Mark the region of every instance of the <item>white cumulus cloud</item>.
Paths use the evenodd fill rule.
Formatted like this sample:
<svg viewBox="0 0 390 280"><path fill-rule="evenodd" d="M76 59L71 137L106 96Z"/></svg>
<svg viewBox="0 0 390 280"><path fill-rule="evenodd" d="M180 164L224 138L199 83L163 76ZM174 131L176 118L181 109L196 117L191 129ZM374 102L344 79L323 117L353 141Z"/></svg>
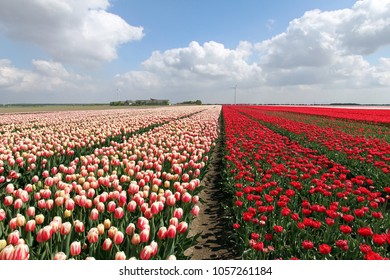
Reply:
<svg viewBox="0 0 390 280"><path fill-rule="evenodd" d="M0 32L9 38L32 43L40 47L50 54L54 60L64 62L75 62L82 65L94 65L111 61L117 57L117 49L119 45L135 40L140 40L144 35L143 28L130 25L120 17L106 11L110 5L108 0L1 0L0 5Z"/></svg>
<svg viewBox="0 0 390 280"><path fill-rule="evenodd" d="M11 61L6 59L0 59L0 88L8 90L15 93L26 92L43 91L50 92L70 90L77 88L81 88L87 85L91 80L89 77L80 75L66 70L62 64L54 61L36 60L32 60L33 69L31 70L21 69L13 66Z"/></svg>
<svg viewBox="0 0 390 280"><path fill-rule="evenodd" d="M140 81L142 74L149 80L153 80L153 85L160 81L164 87L179 84L199 85L199 83L238 82L247 83L256 77L260 77L261 68L255 63L250 63L248 60L252 53L252 45L248 42L241 42L236 49L228 49L223 44L212 41L206 42L202 45L193 40L187 47L167 50L163 52L159 51L155 51L147 60L142 63L142 71L133 72L117 75L117 79L133 84Z"/></svg>
<svg viewBox="0 0 390 280"><path fill-rule="evenodd" d="M390 44L390 0L362 0L355 3L352 8L332 11L326 11L314 10L306 12L302 17L292 20L286 30L286 31L270 39L256 44L255 48L259 51L260 65L264 71L267 84L281 86L286 85L306 85L315 84L328 86L333 85L348 88L379 86L384 84L383 78L379 81L379 77L383 77L384 73L383 67L376 68L375 65L370 65L365 56L374 53L380 48Z"/></svg>

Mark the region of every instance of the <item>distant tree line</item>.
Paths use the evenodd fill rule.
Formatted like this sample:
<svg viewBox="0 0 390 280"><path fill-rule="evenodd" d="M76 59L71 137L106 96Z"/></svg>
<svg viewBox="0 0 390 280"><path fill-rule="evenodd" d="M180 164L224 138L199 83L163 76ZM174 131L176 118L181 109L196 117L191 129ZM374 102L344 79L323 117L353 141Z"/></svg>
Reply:
<svg viewBox="0 0 390 280"><path fill-rule="evenodd" d="M179 103L176 104L194 105L202 105L202 101L200 100L196 100L194 101L186 101Z"/></svg>
<svg viewBox="0 0 390 280"><path fill-rule="evenodd" d="M162 106L169 105L169 100L165 100L153 99L152 98L148 100L139 100L131 101L133 100L119 101L114 101L110 102L110 106L157 106Z"/></svg>

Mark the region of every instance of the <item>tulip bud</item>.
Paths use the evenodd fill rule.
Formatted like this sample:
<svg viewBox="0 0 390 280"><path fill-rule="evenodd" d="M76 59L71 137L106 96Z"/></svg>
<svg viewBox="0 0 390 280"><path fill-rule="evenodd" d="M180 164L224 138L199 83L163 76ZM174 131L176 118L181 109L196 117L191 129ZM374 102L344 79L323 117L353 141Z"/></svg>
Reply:
<svg viewBox="0 0 390 280"><path fill-rule="evenodd" d="M106 238L103 243L102 246L102 250L106 251L110 251L113 245L112 240L110 238Z"/></svg>
<svg viewBox="0 0 390 280"><path fill-rule="evenodd" d="M133 200L131 200L127 205L127 210L130 212L135 212L137 207L137 203Z"/></svg>
<svg viewBox="0 0 390 280"><path fill-rule="evenodd" d="M126 260L126 256L124 252L122 251L118 252L117 252L115 256L115 260Z"/></svg>
<svg viewBox="0 0 390 280"><path fill-rule="evenodd" d="M144 260L148 260L152 257L153 253L153 248L149 245L148 245L144 247L140 254L140 259Z"/></svg>
<svg viewBox="0 0 390 280"><path fill-rule="evenodd" d="M105 231L105 228L103 224L98 224L97 228L98 230L99 235L103 235Z"/></svg>
<svg viewBox="0 0 390 280"><path fill-rule="evenodd" d="M113 239L114 235L118 232L118 229L115 227L113 226L112 225L108 231L108 234L109 238Z"/></svg>
<svg viewBox="0 0 390 280"><path fill-rule="evenodd" d="M165 227L160 227L157 233L157 235L160 240L164 240L166 238L167 234L167 228Z"/></svg>
<svg viewBox="0 0 390 280"><path fill-rule="evenodd" d="M43 214L39 214L35 216L35 220L37 225L39 225L43 224L43 223L45 219L44 215Z"/></svg>
<svg viewBox="0 0 390 280"><path fill-rule="evenodd" d="M141 242L148 242L150 237L150 231L149 229L145 229L141 231L140 234L140 238Z"/></svg>
<svg viewBox="0 0 390 280"><path fill-rule="evenodd" d="M149 220L144 217L139 217L137 221L137 227L142 230L143 229L145 229L148 225L149 227Z"/></svg>
<svg viewBox="0 0 390 280"><path fill-rule="evenodd" d="M35 220L29 220L26 224L25 228L26 232L34 232L35 230L36 224Z"/></svg>
<svg viewBox="0 0 390 280"><path fill-rule="evenodd" d="M6 216L6 211L5 213L4 209L0 209L0 222L5 220Z"/></svg>
<svg viewBox="0 0 390 280"><path fill-rule="evenodd" d="M181 198L182 202L186 203L190 203L192 199L191 195L187 192L183 194Z"/></svg>
<svg viewBox="0 0 390 280"><path fill-rule="evenodd" d="M176 199L174 195L171 195L166 198L166 202L168 206L174 206L176 202Z"/></svg>
<svg viewBox="0 0 390 280"><path fill-rule="evenodd" d="M127 226L126 230L126 234L130 236L133 235L133 234L135 230L135 225L132 223L131 223Z"/></svg>
<svg viewBox="0 0 390 280"><path fill-rule="evenodd" d="M7 185L5 191L6 189L6 193L9 194L13 194L14 190L15 190L14 185L10 183L10 184Z"/></svg>
<svg viewBox="0 0 390 280"><path fill-rule="evenodd" d="M174 217L170 219L169 223L170 225L174 225L176 228L178 225L178 219L175 217Z"/></svg>
<svg viewBox="0 0 390 280"><path fill-rule="evenodd" d="M176 260L176 256L175 255L171 255L167 257L167 260Z"/></svg>
<svg viewBox="0 0 390 280"><path fill-rule="evenodd" d="M65 222L64 224L63 222L60 228L60 234L63 235L68 235L70 233L72 226L70 222Z"/></svg>
<svg viewBox="0 0 390 280"><path fill-rule="evenodd" d="M77 241L75 241L71 243L70 248L70 253L72 256L76 256L80 254L81 252L81 243Z"/></svg>
<svg viewBox="0 0 390 280"><path fill-rule="evenodd" d="M198 216L200 209L198 205L196 205L191 209L191 213L194 217Z"/></svg>
<svg viewBox="0 0 390 280"><path fill-rule="evenodd" d="M90 229L87 235L87 240L88 238L89 243L96 243L98 241L99 235L98 229L95 227Z"/></svg>
<svg viewBox="0 0 390 280"><path fill-rule="evenodd" d="M185 233L187 231L188 227L188 226L187 222L183 221L179 223L177 229L177 231L181 234Z"/></svg>
<svg viewBox="0 0 390 280"><path fill-rule="evenodd" d="M192 202L193 204L197 204L199 201L199 197L200 196L196 195L192 197Z"/></svg>
<svg viewBox="0 0 390 280"><path fill-rule="evenodd" d="M104 224L105 229L109 229L111 226L111 221L109 219L105 219L103 224Z"/></svg>
<svg viewBox="0 0 390 280"><path fill-rule="evenodd" d="M134 233L132 237L131 242L133 245L137 245L141 242L139 234L135 233Z"/></svg>
<svg viewBox="0 0 390 280"><path fill-rule="evenodd" d="M64 217L67 218L71 217L72 215L72 211L68 210L65 210L64 213Z"/></svg>
<svg viewBox="0 0 390 280"><path fill-rule="evenodd" d="M7 243L9 244L16 245L18 242L20 237L19 232L20 231L16 230L12 232L8 235L7 239Z"/></svg>
<svg viewBox="0 0 390 280"><path fill-rule="evenodd" d="M0 260L13 260L14 258L14 247L13 245L9 245L5 247L0 253Z"/></svg>
<svg viewBox="0 0 390 280"><path fill-rule="evenodd" d="M27 211L27 216L32 217L36 216L35 215L35 207L32 206L28 208Z"/></svg>
<svg viewBox="0 0 390 280"><path fill-rule="evenodd" d="M70 198L65 201L65 206L66 210L73 211L74 209L74 203L73 199L70 199Z"/></svg>
<svg viewBox="0 0 390 280"><path fill-rule="evenodd" d="M167 232L167 237L171 239L175 238L176 234L176 226L171 224L172 225L169 225Z"/></svg>
<svg viewBox="0 0 390 280"><path fill-rule="evenodd" d="M92 208L90 215L90 219L93 221L97 220L99 216L99 213L97 209L95 207L93 210Z"/></svg>
<svg viewBox="0 0 390 280"><path fill-rule="evenodd" d="M37 242L41 242L40 243L48 241L52 236L52 228L49 224L49 226L45 226L44 228L40 229L38 233L36 238Z"/></svg>
<svg viewBox="0 0 390 280"><path fill-rule="evenodd" d="M150 244L150 245L153 250L153 251L152 255L155 256L157 254L158 250L158 243L154 241L153 240Z"/></svg>
<svg viewBox="0 0 390 280"><path fill-rule="evenodd" d="M66 260L67 258L66 254L63 252L57 252L54 256L54 260Z"/></svg>
<svg viewBox="0 0 390 280"><path fill-rule="evenodd" d="M4 199L4 205L9 206L13 204L13 197L11 196L6 196Z"/></svg>
<svg viewBox="0 0 390 280"><path fill-rule="evenodd" d="M114 236L113 238L113 242L117 245L121 244L122 243L124 239L124 235L121 231L117 231Z"/></svg>
<svg viewBox="0 0 390 280"><path fill-rule="evenodd" d="M124 214L124 212L122 208L121 207L117 207L115 210L114 217L117 219L119 219L123 218Z"/></svg>
<svg viewBox="0 0 390 280"><path fill-rule="evenodd" d="M76 232L81 233L85 231L85 227L83 223L84 222L82 222L78 220L77 219L74 223L74 227Z"/></svg>
<svg viewBox="0 0 390 280"><path fill-rule="evenodd" d="M2 239L0 241L0 253L2 249L3 251L3 247L4 249L7 245L7 244L6 240Z"/></svg>
<svg viewBox="0 0 390 280"><path fill-rule="evenodd" d="M24 244L19 244L15 246L14 250L14 254L13 259L16 260L28 260L29 258L29 249L28 245Z"/></svg>
<svg viewBox="0 0 390 280"><path fill-rule="evenodd" d="M16 221L18 227L23 227L25 225L26 221L25 217L23 215L19 214L17 214Z"/></svg>
<svg viewBox="0 0 390 280"><path fill-rule="evenodd" d="M115 202L114 201L110 201L107 206L107 211L111 213L114 212L115 212L116 206Z"/></svg>
<svg viewBox="0 0 390 280"><path fill-rule="evenodd" d="M155 215L159 213L160 203L158 202L153 202L153 204L151 206L150 210L152 215Z"/></svg>
<svg viewBox="0 0 390 280"><path fill-rule="evenodd" d="M181 208L176 208L173 213L173 216L179 220L182 218L183 214L183 209Z"/></svg>

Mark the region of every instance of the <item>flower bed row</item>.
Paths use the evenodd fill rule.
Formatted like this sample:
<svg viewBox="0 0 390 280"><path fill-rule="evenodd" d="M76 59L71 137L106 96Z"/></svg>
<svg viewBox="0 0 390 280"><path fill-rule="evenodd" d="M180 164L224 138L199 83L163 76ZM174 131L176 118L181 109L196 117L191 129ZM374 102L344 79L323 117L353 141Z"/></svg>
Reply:
<svg viewBox="0 0 390 280"><path fill-rule="evenodd" d="M110 146L112 141L120 142L134 134L141 133L166 122L193 114L202 110L200 107L180 107L173 111L168 108L154 109L132 109L97 111L56 112L37 114L0 115L0 133L0 188L8 183L24 185L30 181L34 175L41 176L44 171L54 173L59 164L68 164L78 156L93 153L96 148L101 148L105 146ZM54 172L50 170L54 167Z"/></svg>
<svg viewBox="0 0 390 280"><path fill-rule="evenodd" d="M384 109L375 109L374 115L372 109L360 109L356 108L352 109L344 108L335 108L319 107L297 106L261 106L263 110L274 111L293 112L319 116L336 118L357 121L372 123L390 124L390 110Z"/></svg>
<svg viewBox="0 0 390 280"><path fill-rule="evenodd" d="M258 122L240 113L240 107L223 106L226 129L226 147L227 151L226 162L226 186L234 196L234 205L233 209L235 220L233 224L244 259L378 259L389 258L390 235L389 231L390 217L386 208L388 197L384 197L369 177L352 175L347 167L331 160L327 156L309 148L304 147L286 137L274 132Z"/></svg>
<svg viewBox="0 0 390 280"><path fill-rule="evenodd" d="M193 242L196 237L187 238L188 228L192 219L199 213L199 202L200 180L206 168L211 150L218 135L218 119L221 107L215 106L186 118L177 119L144 133L135 135L120 142L112 141L110 146L95 149L94 153L78 156L68 165L59 165L50 171L43 171L41 176L34 176L29 184L23 185L9 183L0 190L0 259L160 259L185 258L184 252ZM177 116L176 108L172 108L172 114Z"/></svg>
<svg viewBox="0 0 390 280"><path fill-rule="evenodd" d="M298 122L293 121L288 119L269 115L262 112L261 107L256 108L240 107L240 112L246 113L270 127L274 130L276 129L280 133L293 137L298 141L314 149L318 149L325 153L334 160L346 165L352 170L354 174L363 174L371 177L378 186L390 186L390 178L388 175L390 172L390 144L382 140L374 138L367 139L361 136L353 136L336 129Z"/></svg>
<svg viewBox="0 0 390 280"><path fill-rule="evenodd" d="M329 128L342 131L353 136L357 136L364 137L368 139L373 138L377 139L381 139L390 144L390 127L386 125L380 123L376 124L371 123L367 123L350 119L341 119L333 117L326 117L309 114L300 113L296 113L281 111L274 111L264 110L264 114L272 115L291 120L319 126L323 128ZM372 111L374 115L376 111Z"/></svg>

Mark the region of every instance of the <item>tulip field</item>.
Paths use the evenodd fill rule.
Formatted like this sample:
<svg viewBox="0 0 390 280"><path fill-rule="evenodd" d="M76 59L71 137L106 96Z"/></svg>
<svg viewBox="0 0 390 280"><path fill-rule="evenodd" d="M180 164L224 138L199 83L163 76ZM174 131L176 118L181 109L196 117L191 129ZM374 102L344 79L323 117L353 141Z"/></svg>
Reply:
<svg viewBox="0 0 390 280"><path fill-rule="evenodd" d="M227 198L219 203L227 209L230 218L231 238L235 242L240 259L348 259L390 259L390 110L353 109L279 106L175 106L154 108L49 112L0 115L0 260L36 260L137 259L146 260L187 259L186 250L195 245L199 235L189 235L191 225L203 206L200 197L201 190L210 186L202 184L218 140L222 145L221 191Z"/></svg>
<svg viewBox="0 0 390 280"><path fill-rule="evenodd" d="M232 210L234 217L233 225L241 249L242 259L388 259L390 255L390 220L389 209L390 179L389 174L390 154L389 129L390 111L382 112L373 110L366 121L363 113L358 110L334 110L334 116L331 109L283 107L229 106L223 108L226 133L226 184L233 196ZM376 113L382 114L377 120L373 117ZM354 131L348 131L349 127L355 127ZM374 129L379 136L375 137Z"/></svg>
<svg viewBox="0 0 390 280"><path fill-rule="evenodd" d="M129 110L119 110L6 115L0 116L0 259L56 259L167 259L184 258L183 251L194 243L187 236L189 223L199 212L199 202L200 180L208 163L208 158L218 135L218 120L220 113L220 106L208 107L189 107Z"/></svg>

